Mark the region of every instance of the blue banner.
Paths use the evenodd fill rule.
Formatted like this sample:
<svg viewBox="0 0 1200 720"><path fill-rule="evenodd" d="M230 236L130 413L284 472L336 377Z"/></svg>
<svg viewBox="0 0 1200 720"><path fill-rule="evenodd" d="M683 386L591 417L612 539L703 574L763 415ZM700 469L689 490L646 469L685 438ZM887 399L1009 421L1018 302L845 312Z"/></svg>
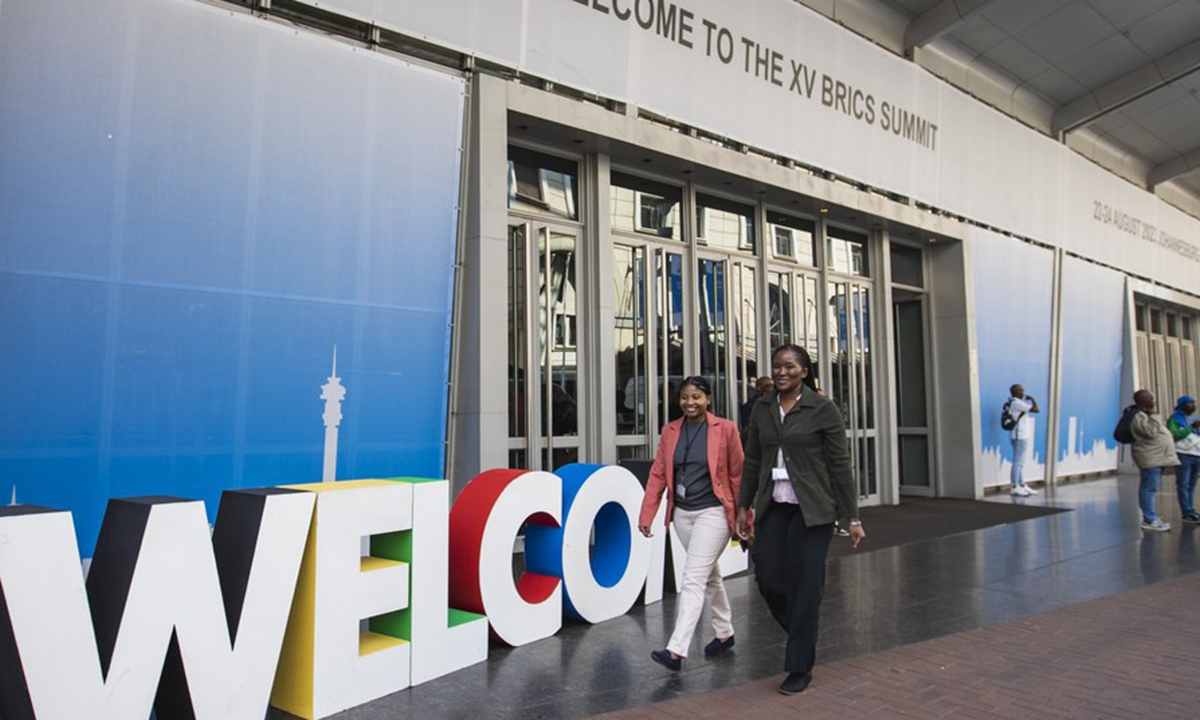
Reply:
<svg viewBox="0 0 1200 720"><path fill-rule="evenodd" d="M227 10L171 0L6 0L0 20L0 325L0 369L7 387L0 417L0 499L72 510L83 556L90 555L108 497L174 495L203 500L214 513L221 489L320 481L328 461L337 477L442 476L444 463L450 326L465 82L457 78Z"/></svg>

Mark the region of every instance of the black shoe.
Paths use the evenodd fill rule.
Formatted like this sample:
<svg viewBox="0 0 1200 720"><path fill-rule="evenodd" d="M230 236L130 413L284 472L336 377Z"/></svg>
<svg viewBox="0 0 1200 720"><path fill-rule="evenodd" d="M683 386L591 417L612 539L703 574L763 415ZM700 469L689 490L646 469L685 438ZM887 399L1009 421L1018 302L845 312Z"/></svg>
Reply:
<svg viewBox="0 0 1200 720"><path fill-rule="evenodd" d="M670 670L677 672L681 670L682 662L682 657L673 657L669 650L660 650L652 651L651 656L652 659Z"/></svg>
<svg viewBox="0 0 1200 720"><path fill-rule="evenodd" d="M801 672L794 672L788 674L779 687L779 692L785 695L794 695L802 692L808 687L811 682L812 678L811 672L799 673Z"/></svg>
<svg viewBox="0 0 1200 720"><path fill-rule="evenodd" d="M736 638L732 635L723 641L716 637L704 647L704 656L709 657L720 655L733 648Z"/></svg>

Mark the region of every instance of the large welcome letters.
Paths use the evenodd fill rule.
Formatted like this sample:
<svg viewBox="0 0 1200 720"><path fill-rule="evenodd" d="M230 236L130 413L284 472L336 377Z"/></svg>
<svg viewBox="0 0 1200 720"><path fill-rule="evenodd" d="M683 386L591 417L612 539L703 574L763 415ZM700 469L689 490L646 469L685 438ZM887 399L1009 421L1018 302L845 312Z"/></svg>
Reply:
<svg viewBox="0 0 1200 720"><path fill-rule="evenodd" d="M449 483L444 480L399 479L412 484L413 516L413 535L420 540L401 549L401 558L412 563L410 611L402 614L401 635L412 642L412 684L416 685L486 660L488 648L487 619L482 615L454 608L449 599Z"/></svg>
<svg viewBox="0 0 1200 720"><path fill-rule="evenodd" d="M493 635L507 644L517 646L552 636L560 629L562 621L562 590L558 576L546 567L549 563L527 553L525 570L515 584L513 578L513 546L521 527L525 523L526 547L540 534L557 530L562 518L562 483L555 475L544 472L530 472L504 469L488 471L474 478L464 489L450 514L451 546L450 600L461 608L487 614Z"/></svg>
<svg viewBox="0 0 1200 720"><path fill-rule="evenodd" d="M530 558L541 556L548 562L557 561L556 575L563 578L566 591L566 610L574 619L596 623L623 615L634 605L645 581L650 561L650 543L637 532L637 520L644 492L639 482L628 470L618 466L572 464L555 471L562 479L563 514L567 518L560 533L527 538L527 553Z"/></svg>
<svg viewBox="0 0 1200 720"><path fill-rule="evenodd" d="M513 646L552 636L561 627L564 612L584 622L599 622L627 613L645 587L646 603L660 598L667 532L650 542L635 531L643 489L628 469L575 463L553 473L503 469L484 472L469 483L451 509L448 481L405 478L350 481L224 492L212 534L201 502L163 496L110 501L85 584L70 513L33 506L0 507L0 716L6 720L125 720L155 715L162 720L261 720L269 703L302 717L315 720L486 660L489 634ZM525 568L514 581L514 545L523 530Z"/></svg>
<svg viewBox="0 0 1200 720"><path fill-rule="evenodd" d="M157 497L110 501L85 589L69 513L21 506L0 509L0 668L0 715L7 719L72 720L83 718L122 720L148 717L153 706L159 718L261 718L270 689L313 502L311 494L272 489L225 492L217 526L211 539L202 502ZM178 691L186 667L186 693Z"/></svg>
<svg viewBox="0 0 1200 720"><path fill-rule="evenodd" d="M317 498L304 555L304 563L292 605L287 635L271 701L273 705L304 718L320 718L410 686L410 643L400 636L397 614L409 606L409 565L399 558L400 533L412 530L411 485L379 479L292 486L315 493ZM362 555L362 537L371 537L371 555ZM363 620L369 621L369 629L359 631Z"/></svg>

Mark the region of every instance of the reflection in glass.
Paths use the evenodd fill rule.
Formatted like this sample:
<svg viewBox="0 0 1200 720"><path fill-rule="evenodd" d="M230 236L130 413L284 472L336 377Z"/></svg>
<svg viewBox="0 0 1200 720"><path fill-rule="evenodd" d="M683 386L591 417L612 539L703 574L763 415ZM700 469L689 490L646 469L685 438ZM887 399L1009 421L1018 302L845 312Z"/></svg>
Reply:
<svg viewBox="0 0 1200 720"><path fill-rule="evenodd" d="M847 317L849 285L844 283L829 283L829 317L827 327L830 334L827 344L830 355L830 370L829 389L830 397L836 402L849 429L854 420L850 386L851 381L850 362L850 329Z"/></svg>
<svg viewBox="0 0 1200 720"><path fill-rule="evenodd" d="M649 459L650 455L647 445L635 445L633 446L618 446L617 451L618 461L632 459Z"/></svg>
<svg viewBox="0 0 1200 720"><path fill-rule="evenodd" d="M576 338L578 314L575 265L576 255L575 236L542 228L538 233L539 247L538 284L541 301L539 316L539 350L544 406L542 417L542 433L546 436L577 435L578 426L577 342Z"/></svg>
<svg viewBox="0 0 1200 720"><path fill-rule="evenodd" d="M610 198L613 230L649 234L664 238L678 238L680 234L680 220L682 193L681 188L615 172L611 176Z"/></svg>
<svg viewBox="0 0 1200 720"><path fill-rule="evenodd" d="M857 234L831 227L828 231L827 248L827 263L830 270L836 272L860 276L869 276L869 270L867 260L867 252L866 237Z"/></svg>
<svg viewBox="0 0 1200 720"><path fill-rule="evenodd" d="M708 379L712 386L713 396L710 410L715 414L729 418L726 388L727 377L725 299L725 262L700 258L698 262L698 287L699 309L698 327L700 355L699 360L700 375Z"/></svg>
<svg viewBox="0 0 1200 720"><path fill-rule="evenodd" d="M768 275L768 313L770 348L776 348L785 343L793 343L805 348L816 362L819 355L817 279L812 276L791 271L770 271Z"/></svg>
<svg viewBox="0 0 1200 720"><path fill-rule="evenodd" d="M645 252L644 248L615 245L613 251L614 315L616 386L616 434L621 435L638 435L647 433L646 400L649 391L647 372L647 350L645 292Z"/></svg>
<svg viewBox="0 0 1200 720"><path fill-rule="evenodd" d="M656 261L657 325L659 329L660 375L657 388L658 410L657 418L659 423L665 423L683 415L678 403L679 382L684 378L683 293L683 255L659 250L655 254Z"/></svg>
<svg viewBox="0 0 1200 720"><path fill-rule="evenodd" d="M773 211L768 211L767 216L768 230L774 238L775 244L774 251L776 257L791 259L810 266L815 266L816 224L813 222Z"/></svg>
<svg viewBox="0 0 1200 720"><path fill-rule="evenodd" d="M577 199L577 183L578 167L576 162L552 156L515 146L509 146L508 175L508 208L553 215L574 220L578 220Z"/></svg>
<svg viewBox="0 0 1200 720"><path fill-rule="evenodd" d="M508 308L508 433L510 437L523 437L525 433L525 404L527 399L526 378L527 327L526 284L527 262L527 225L515 225L509 227L508 248L508 286L507 290ZM511 467L524 467L519 464Z"/></svg>
<svg viewBox="0 0 1200 720"><path fill-rule="evenodd" d="M702 194L697 194L697 237L701 243L716 248L754 252L756 248L752 207L731 201Z"/></svg>
<svg viewBox="0 0 1200 720"><path fill-rule="evenodd" d="M757 359L757 333L756 270L751 266L738 262L731 289L733 307L736 308L734 320L734 347L737 396L735 407L739 408L749 399L749 391L753 386L759 372Z"/></svg>
<svg viewBox="0 0 1200 720"><path fill-rule="evenodd" d="M543 463L542 468L551 471L555 470L569 464L579 462L579 449L576 447L556 447L552 449L544 449L542 459Z"/></svg>
<svg viewBox="0 0 1200 720"><path fill-rule="evenodd" d="M792 291L791 286L792 274L787 272L769 272L768 277L769 336L771 349L793 342L792 323Z"/></svg>
<svg viewBox="0 0 1200 720"><path fill-rule="evenodd" d="M875 486L873 374L869 320L870 306L870 288L852 283L830 282L829 287L829 349L832 354L830 361L830 393L842 413L852 442L854 468L861 493L865 495L873 494Z"/></svg>
<svg viewBox="0 0 1200 720"><path fill-rule="evenodd" d="M870 289L863 287L858 287L857 292L855 327L856 354L858 381L860 388L859 410L863 421L862 426L870 431L875 428L873 385L873 358L869 323L870 311Z"/></svg>
<svg viewBox="0 0 1200 720"><path fill-rule="evenodd" d="M774 250L776 257L781 257L790 258L794 256L794 241L792 229L788 228L776 226L772 226L773 234L775 242Z"/></svg>
<svg viewBox="0 0 1200 720"><path fill-rule="evenodd" d="M861 497L869 497L878 494L878 484L876 466L876 438L872 436L864 436L858 438L855 444L858 460L858 484Z"/></svg>
<svg viewBox="0 0 1200 720"><path fill-rule="evenodd" d="M818 314L819 310L818 281L816 277L801 274L797 288L801 291L799 299L801 309L799 314L801 327L796 342L806 348L816 363L819 353L819 337Z"/></svg>

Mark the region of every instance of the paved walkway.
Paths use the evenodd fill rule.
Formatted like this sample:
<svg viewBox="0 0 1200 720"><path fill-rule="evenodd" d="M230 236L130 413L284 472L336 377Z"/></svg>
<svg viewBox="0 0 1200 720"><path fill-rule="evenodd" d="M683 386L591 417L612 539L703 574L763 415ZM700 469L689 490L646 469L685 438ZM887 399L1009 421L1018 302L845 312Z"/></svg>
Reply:
<svg viewBox="0 0 1200 720"><path fill-rule="evenodd" d="M813 684L804 694L788 697L775 691L782 676L604 715L605 719L668 718L725 718L747 720L797 716L807 720L911 718L1086 718L1100 720L1162 718L1195 720L1200 717L1200 573L1193 573L1140 588L1013 621L817 666ZM739 646L734 653L750 653L752 648Z"/></svg>

